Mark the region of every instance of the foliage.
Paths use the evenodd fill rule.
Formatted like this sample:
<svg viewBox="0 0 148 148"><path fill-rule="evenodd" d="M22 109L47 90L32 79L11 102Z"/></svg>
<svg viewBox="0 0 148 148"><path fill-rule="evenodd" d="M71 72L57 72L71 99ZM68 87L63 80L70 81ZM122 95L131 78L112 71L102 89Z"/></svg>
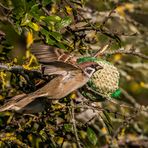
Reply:
<svg viewBox="0 0 148 148"><path fill-rule="evenodd" d="M124 0L111 0L107 1L93 0L83 0L79 1L73 0L34 0L30 1L26 0L1 0L0 5L0 62L4 64L0 64L0 101L1 105L13 96L23 93L29 93L38 89L38 84L41 80L46 82L48 78L42 78L39 71L39 64L34 56L30 51L31 44L38 42L63 49L63 50L76 56L83 56L88 57L94 55L98 58L102 59L111 63L118 68L120 75L120 89L117 93L121 92L120 98L114 99L109 96L102 96L88 85L86 85L79 90L79 93L74 92L68 96L57 101L47 102L47 106L45 111L37 114L25 114L21 115L16 113L8 112L0 113L0 147L80 147L100 147L104 146L109 147L131 147L129 146L146 147L148 144L148 113L146 105L148 105L147 97L148 95L148 66L147 45L148 41L147 34L148 22L147 17L148 15L147 0L131 0L128 2ZM22 67L14 67L19 65Z"/></svg>

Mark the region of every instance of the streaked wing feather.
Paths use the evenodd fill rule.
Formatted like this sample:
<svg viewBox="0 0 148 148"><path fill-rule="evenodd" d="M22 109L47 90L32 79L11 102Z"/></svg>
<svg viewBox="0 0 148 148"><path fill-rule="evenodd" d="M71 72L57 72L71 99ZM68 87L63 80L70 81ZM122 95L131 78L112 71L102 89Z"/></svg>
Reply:
<svg viewBox="0 0 148 148"><path fill-rule="evenodd" d="M43 64L44 70L44 74L47 75L58 74L63 75L67 74L68 71L78 70L80 68L76 66L71 64L65 63L61 61L54 61L52 62L43 62L44 66Z"/></svg>
<svg viewBox="0 0 148 148"><path fill-rule="evenodd" d="M43 73L46 75L51 75L55 74L64 75L68 72L66 71L77 70L78 68L78 67L72 64L67 63L60 60L59 62L58 58L61 57L59 56L65 53L61 50L60 49L51 47L52 46L42 45L35 44L33 45L32 46L31 52L35 55L39 62L40 63L44 65L42 65L43 71Z"/></svg>
<svg viewBox="0 0 148 148"><path fill-rule="evenodd" d="M45 45L33 44L31 48L31 51L36 57L40 63L45 62L49 62L53 61L58 60L58 57L63 54L63 51L57 48L56 48L49 46Z"/></svg>

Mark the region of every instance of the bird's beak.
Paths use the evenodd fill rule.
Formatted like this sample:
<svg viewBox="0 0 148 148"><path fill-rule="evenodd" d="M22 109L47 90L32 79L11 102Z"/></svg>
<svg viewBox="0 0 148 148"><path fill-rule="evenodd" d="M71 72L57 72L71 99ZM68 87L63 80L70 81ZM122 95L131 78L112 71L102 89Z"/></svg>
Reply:
<svg viewBox="0 0 148 148"><path fill-rule="evenodd" d="M95 70L103 69L104 68L100 65L96 66Z"/></svg>

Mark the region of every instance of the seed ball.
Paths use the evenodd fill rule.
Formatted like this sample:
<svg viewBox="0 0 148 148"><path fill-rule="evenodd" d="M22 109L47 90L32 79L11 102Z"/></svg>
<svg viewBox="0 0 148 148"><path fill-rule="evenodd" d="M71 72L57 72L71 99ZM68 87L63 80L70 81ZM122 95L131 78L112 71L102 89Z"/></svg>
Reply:
<svg viewBox="0 0 148 148"><path fill-rule="evenodd" d="M115 92L118 88L119 82L119 73L116 67L110 63L106 61L99 61L97 62L101 67L102 65L103 69L97 70L93 75L90 80L90 84L92 84L93 88L97 91L102 94L111 94Z"/></svg>

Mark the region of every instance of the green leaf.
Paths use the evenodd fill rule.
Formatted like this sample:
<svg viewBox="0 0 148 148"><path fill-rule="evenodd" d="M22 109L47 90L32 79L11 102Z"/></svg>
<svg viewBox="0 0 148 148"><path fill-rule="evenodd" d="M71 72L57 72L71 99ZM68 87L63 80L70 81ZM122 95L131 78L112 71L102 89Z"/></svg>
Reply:
<svg viewBox="0 0 148 148"><path fill-rule="evenodd" d="M56 41L50 38L49 33L50 32L45 29L41 29L41 31L40 31L42 34L43 35L46 37L46 43L50 45L55 45Z"/></svg>
<svg viewBox="0 0 148 148"><path fill-rule="evenodd" d="M109 114L108 115L107 111L103 111L104 115L106 118L109 124L110 123L111 125L111 120Z"/></svg>
<svg viewBox="0 0 148 148"><path fill-rule="evenodd" d="M59 29L66 27L71 24L72 20L71 17L67 17L63 18L60 22L56 24L56 28Z"/></svg>
<svg viewBox="0 0 148 148"><path fill-rule="evenodd" d="M48 137L44 130L42 130L39 132L39 136L40 134L42 138L44 140L46 140Z"/></svg>
<svg viewBox="0 0 148 148"><path fill-rule="evenodd" d="M46 23L55 22L60 22L61 20L62 19L58 16L54 15L54 16L40 17L40 19L44 20Z"/></svg>
<svg viewBox="0 0 148 148"><path fill-rule="evenodd" d="M4 120L0 119L0 127L2 125L3 121Z"/></svg>
<svg viewBox="0 0 148 148"><path fill-rule="evenodd" d="M49 0L42 0L42 5L45 6L51 3L53 1Z"/></svg>
<svg viewBox="0 0 148 148"><path fill-rule="evenodd" d="M70 124L64 124L64 128L66 131L67 132L71 132L72 130L72 125Z"/></svg>
<svg viewBox="0 0 148 148"><path fill-rule="evenodd" d="M46 36L46 43L50 45L55 45L56 41L52 40L49 36Z"/></svg>
<svg viewBox="0 0 148 148"><path fill-rule="evenodd" d="M30 12L30 13L35 14L36 14L36 12L40 9L38 8L39 4L36 4L32 6Z"/></svg>
<svg viewBox="0 0 148 148"><path fill-rule="evenodd" d="M26 25L30 22L31 18L31 17L27 12L24 17L23 17L21 22L21 26L25 26Z"/></svg>
<svg viewBox="0 0 148 148"><path fill-rule="evenodd" d="M39 4L36 4L32 6L30 12L30 13L35 19L39 21L40 19L41 12L39 8Z"/></svg>
<svg viewBox="0 0 148 148"><path fill-rule="evenodd" d="M98 140L96 135L94 131L89 127L87 129L87 136L90 142L94 145L96 145L97 141Z"/></svg>
<svg viewBox="0 0 148 148"><path fill-rule="evenodd" d="M46 43L48 43L50 45L55 45L60 48L65 49L66 49L66 48L63 43L60 42L62 38L62 35L61 34L57 32L52 32L54 31L50 32L52 31L47 31L46 29L42 29L41 32L42 34L46 36Z"/></svg>
<svg viewBox="0 0 148 148"><path fill-rule="evenodd" d="M26 5L26 1L24 0L12 0L12 4L14 8L13 7L13 12L15 15L15 19L20 19L24 14L26 10L25 11Z"/></svg>
<svg viewBox="0 0 148 148"><path fill-rule="evenodd" d="M107 128L109 133L111 134L113 129L113 128L110 117L107 112L108 111L103 111L104 115L104 117L102 117L105 124Z"/></svg>
<svg viewBox="0 0 148 148"><path fill-rule="evenodd" d="M40 30L40 26L38 24L31 22L30 23L29 21L28 26L34 30L35 31L39 31Z"/></svg>
<svg viewBox="0 0 148 148"><path fill-rule="evenodd" d="M43 35L48 36L49 34L49 32L45 29L41 29L40 31Z"/></svg>
<svg viewBox="0 0 148 148"><path fill-rule="evenodd" d="M55 45L60 48L63 49L67 50L66 49L66 48L64 44L59 42L55 42L57 43Z"/></svg>
<svg viewBox="0 0 148 148"><path fill-rule="evenodd" d="M52 37L58 41L61 41L62 37L62 35L60 33L52 31L53 32L49 32L49 33Z"/></svg>

